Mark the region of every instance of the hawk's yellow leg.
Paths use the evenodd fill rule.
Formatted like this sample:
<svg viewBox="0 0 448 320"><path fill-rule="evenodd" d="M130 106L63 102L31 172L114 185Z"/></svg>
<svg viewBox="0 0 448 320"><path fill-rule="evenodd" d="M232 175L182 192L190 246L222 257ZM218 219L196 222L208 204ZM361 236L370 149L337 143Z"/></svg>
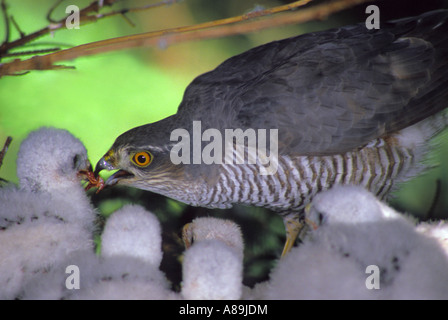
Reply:
<svg viewBox="0 0 448 320"><path fill-rule="evenodd" d="M281 256L282 258L286 256L286 254L290 251L294 244L300 232L303 228L304 224L300 222L298 217L289 218L285 217L287 218L284 218L284 222L286 231L286 240L284 248Z"/></svg>

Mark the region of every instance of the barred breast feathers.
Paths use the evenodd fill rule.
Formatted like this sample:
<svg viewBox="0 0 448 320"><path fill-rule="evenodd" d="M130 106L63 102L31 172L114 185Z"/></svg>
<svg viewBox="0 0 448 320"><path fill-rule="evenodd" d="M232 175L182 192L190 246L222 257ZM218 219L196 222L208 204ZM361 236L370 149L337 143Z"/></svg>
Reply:
<svg viewBox="0 0 448 320"><path fill-rule="evenodd" d="M278 211L301 211L307 203L311 201L315 194L336 184L348 185L352 184L364 186L380 198L384 198L400 183L404 182L421 173L428 167L426 160L432 145L428 141L443 130L448 125L448 116L446 112L442 112L387 137L374 140L361 149L341 154L322 156L302 156L294 157L282 155L278 157L278 167L276 173L271 175L260 175L260 164L222 164L218 181L212 185L208 185L202 194L200 202L209 207L227 208L236 203L266 207Z"/></svg>

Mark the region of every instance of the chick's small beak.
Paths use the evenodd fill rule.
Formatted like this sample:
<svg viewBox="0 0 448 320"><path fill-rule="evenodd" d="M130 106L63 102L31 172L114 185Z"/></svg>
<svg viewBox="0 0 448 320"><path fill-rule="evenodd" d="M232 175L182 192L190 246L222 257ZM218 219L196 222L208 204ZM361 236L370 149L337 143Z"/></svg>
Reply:
<svg viewBox="0 0 448 320"><path fill-rule="evenodd" d="M78 170L77 173L78 177L79 177L82 179L87 179L88 175L88 173L93 171L90 161L87 160L86 162L81 165L78 165L76 169Z"/></svg>

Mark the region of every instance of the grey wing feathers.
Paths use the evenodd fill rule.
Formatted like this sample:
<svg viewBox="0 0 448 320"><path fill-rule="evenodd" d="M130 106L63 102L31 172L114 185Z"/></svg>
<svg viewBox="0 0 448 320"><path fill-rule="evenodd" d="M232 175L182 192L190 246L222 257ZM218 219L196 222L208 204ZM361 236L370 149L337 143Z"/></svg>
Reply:
<svg viewBox="0 0 448 320"><path fill-rule="evenodd" d="M253 49L229 59L212 71L195 79L186 92L178 113L204 121L209 127L230 128L279 129L279 153L314 155L340 153L361 147L373 139L401 129L417 122L443 109L448 106L448 10L440 10L412 18L408 18L382 24L380 30L369 30L362 24L309 34L270 43Z"/></svg>

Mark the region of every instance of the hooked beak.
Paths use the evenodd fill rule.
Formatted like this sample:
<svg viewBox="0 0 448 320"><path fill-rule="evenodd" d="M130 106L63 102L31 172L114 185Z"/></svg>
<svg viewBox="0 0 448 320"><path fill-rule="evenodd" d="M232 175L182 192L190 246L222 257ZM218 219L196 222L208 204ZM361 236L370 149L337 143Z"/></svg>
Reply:
<svg viewBox="0 0 448 320"><path fill-rule="evenodd" d="M98 176L100 171L105 170L109 170L107 171L118 169L115 167L103 157L97 162L94 173L95 176Z"/></svg>
<svg viewBox="0 0 448 320"><path fill-rule="evenodd" d="M111 158L107 155L100 159L96 165L94 173L94 176L98 178L100 171L105 170L109 171L118 169L120 168L116 167L109 159ZM124 170L120 170L115 173L109 177L105 183L106 186L114 185L118 183L120 180L133 177L134 175Z"/></svg>

